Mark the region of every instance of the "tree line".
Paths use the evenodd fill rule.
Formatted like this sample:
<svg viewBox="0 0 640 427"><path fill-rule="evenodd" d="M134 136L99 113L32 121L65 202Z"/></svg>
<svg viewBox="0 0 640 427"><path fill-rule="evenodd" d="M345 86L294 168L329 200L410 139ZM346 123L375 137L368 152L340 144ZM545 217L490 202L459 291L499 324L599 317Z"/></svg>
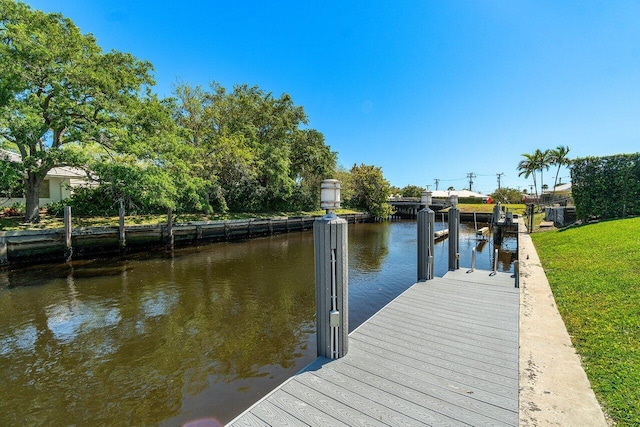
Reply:
<svg viewBox="0 0 640 427"><path fill-rule="evenodd" d="M207 87L178 84L170 98L160 99L152 90L154 84L152 63L118 51L103 52L93 35L81 33L71 20L57 13L43 13L15 0L0 0L0 147L20 154L22 163L0 162L0 185L5 192L20 187L26 201L25 216L26 221L37 221L39 216L39 190L48 172L55 167L72 166L85 170L93 185L76 189L70 202L78 213L105 215L116 211L121 204L138 213L152 213L171 209L187 212L263 212L285 210L312 210L318 207L320 182L324 179L337 177L343 181L343 199L345 205L383 216L389 212L385 204L390 185L376 166L355 165L349 170L337 168L337 154L327 145L321 132L308 127L308 118L302 106L295 105L288 93L276 96L255 86L240 84L228 90L214 81Z"/></svg>

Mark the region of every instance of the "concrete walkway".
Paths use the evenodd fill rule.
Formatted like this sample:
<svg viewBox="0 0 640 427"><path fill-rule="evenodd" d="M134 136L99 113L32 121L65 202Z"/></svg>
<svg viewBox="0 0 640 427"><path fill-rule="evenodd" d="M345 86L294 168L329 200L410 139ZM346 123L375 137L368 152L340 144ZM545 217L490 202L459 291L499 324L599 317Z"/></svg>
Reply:
<svg viewBox="0 0 640 427"><path fill-rule="evenodd" d="M553 295L533 243L521 222L519 236L520 286L520 383L519 406L520 426L608 426L605 418L576 353L562 319L557 309Z"/></svg>

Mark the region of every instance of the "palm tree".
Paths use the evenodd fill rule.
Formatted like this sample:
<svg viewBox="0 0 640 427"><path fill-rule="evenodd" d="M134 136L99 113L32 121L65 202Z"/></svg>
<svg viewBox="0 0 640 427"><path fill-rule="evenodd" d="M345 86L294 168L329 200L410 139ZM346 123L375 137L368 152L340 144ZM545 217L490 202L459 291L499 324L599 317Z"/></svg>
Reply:
<svg viewBox="0 0 640 427"><path fill-rule="evenodd" d="M535 191L536 197L538 197L536 176L536 172L539 168L538 164L539 158L534 154L525 153L521 155L526 159L521 160L516 169L520 171L518 176L524 176L524 178L528 178L532 175ZM535 150L539 152L541 150Z"/></svg>
<svg viewBox="0 0 640 427"><path fill-rule="evenodd" d="M571 160L567 157L570 150L570 146L564 146L560 145L555 149L550 151L550 164L558 167L557 168L552 196L552 200L555 195L555 192L558 180L559 173L562 166L567 166L571 164Z"/></svg>
<svg viewBox="0 0 640 427"><path fill-rule="evenodd" d="M538 168L540 171L541 176L540 180L541 184L541 193L545 187L543 180L543 169L548 170L551 164L551 150L545 150L544 152L538 149L535 150L534 155L537 159Z"/></svg>
<svg viewBox="0 0 640 427"><path fill-rule="evenodd" d="M536 197L539 196L537 189L536 171L540 170L541 178L540 177L541 188L544 188L543 177L543 171L544 169L548 170L551 164L551 159L550 150L541 151L540 149L536 149L533 154L522 154L522 156L526 158L520 162L517 168L520 172L517 176L524 176L526 178L533 177L533 179Z"/></svg>

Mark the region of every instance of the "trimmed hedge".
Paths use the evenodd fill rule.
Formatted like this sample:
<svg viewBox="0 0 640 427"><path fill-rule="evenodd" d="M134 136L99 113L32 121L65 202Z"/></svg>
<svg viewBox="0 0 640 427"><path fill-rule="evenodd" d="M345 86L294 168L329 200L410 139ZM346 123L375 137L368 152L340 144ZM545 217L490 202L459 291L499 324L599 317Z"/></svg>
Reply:
<svg viewBox="0 0 640 427"><path fill-rule="evenodd" d="M592 218L608 219L623 218L627 216L640 215L640 153L625 154L602 157L590 157L575 159L571 166L572 192L578 218L585 220Z"/></svg>

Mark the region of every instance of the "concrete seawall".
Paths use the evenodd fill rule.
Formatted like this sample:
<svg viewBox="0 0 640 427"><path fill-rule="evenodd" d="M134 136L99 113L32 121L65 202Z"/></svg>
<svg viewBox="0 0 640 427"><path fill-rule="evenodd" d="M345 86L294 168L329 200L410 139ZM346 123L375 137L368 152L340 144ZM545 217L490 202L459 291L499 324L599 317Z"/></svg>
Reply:
<svg viewBox="0 0 640 427"><path fill-rule="evenodd" d="M85 258L103 254L116 254L124 252L134 252L169 245L171 235L175 246L186 246L214 242L245 239L270 235L311 229L316 217L297 217L260 218L243 220L205 221L173 224L171 228L166 224L125 226L124 248L120 238L120 227L88 227L74 228L71 232L72 255L74 259ZM0 264L32 264L49 261L64 261L69 251L66 245L65 229L56 229L13 231L0 232ZM350 223L372 222L374 218L367 214L340 215Z"/></svg>

